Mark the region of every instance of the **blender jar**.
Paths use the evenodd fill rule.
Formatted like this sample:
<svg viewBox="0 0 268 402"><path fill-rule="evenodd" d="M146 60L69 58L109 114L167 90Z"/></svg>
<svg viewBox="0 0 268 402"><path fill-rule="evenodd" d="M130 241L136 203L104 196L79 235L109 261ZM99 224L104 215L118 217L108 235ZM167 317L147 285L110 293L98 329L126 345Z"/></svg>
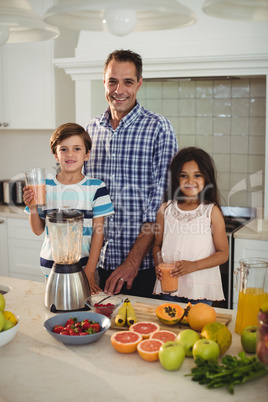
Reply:
<svg viewBox="0 0 268 402"><path fill-rule="evenodd" d="M82 244L83 228L83 213L67 207L64 207L47 214L47 222L48 230L51 242L52 256L54 263L62 265L70 265L79 262L81 255Z"/></svg>

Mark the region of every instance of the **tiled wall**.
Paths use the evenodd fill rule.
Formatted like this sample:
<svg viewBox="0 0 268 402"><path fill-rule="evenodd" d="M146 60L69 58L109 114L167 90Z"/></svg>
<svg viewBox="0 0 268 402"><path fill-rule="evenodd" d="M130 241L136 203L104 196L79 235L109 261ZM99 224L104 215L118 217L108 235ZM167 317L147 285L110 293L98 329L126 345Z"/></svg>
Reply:
<svg viewBox="0 0 268 402"><path fill-rule="evenodd" d="M265 78L242 78L231 80L224 80L176 81L168 82L164 81L144 82L138 94L138 99L145 108L158 112L167 117L171 122L175 129L180 148L187 146L195 146L203 148L214 158L218 173L218 182L222 197L222 205L243 206L263 207L265 156L265 121L266 99L266 85Z"/></svg>

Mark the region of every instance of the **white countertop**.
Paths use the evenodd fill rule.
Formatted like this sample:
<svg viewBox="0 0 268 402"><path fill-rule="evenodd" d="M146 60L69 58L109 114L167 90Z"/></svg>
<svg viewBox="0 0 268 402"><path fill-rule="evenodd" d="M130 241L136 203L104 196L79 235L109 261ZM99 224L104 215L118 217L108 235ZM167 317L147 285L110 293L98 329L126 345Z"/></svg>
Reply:
<svg viewBox="0 0 268 402"><path fill-rule="evenodd" d="M234 237L243 239L262 240L268 240L268 221L260 219L254 219L248 224L244 226L236 232L234 233ZM25 206L16 206L0 205L0 217L10 218L29 219L28 214L24 213Z"/></svg>
<svg viewBox="0 0 268 402"><path fill-rule="evenodd" d="M29 217L24 211L25 207L25 206L5 205L0 205L0 215L1 217L10 218L27 219L28 221Z"/></svg>
<svg viewBox="0 0 268 402"><path fill-rule="evenodd" d="M258 219L254 219L240 229L236 232L234 234L234 238L244 239L257 240L261 240L268 241L268 221L266 220Z"/></svg>
<svg viewBox="0 0 268 402"><path fill-rule="evenodd" d="M194 365L193 358L185 358L182 366L179 371L171 372L165 371L161 366L159 361L150 363L142 360L137 353L125 355L119 353L114 350L110 342L110 337L114 330L109 330L97 343L81 346L70 346L61 344L49 335L43 328L43 324L46 319L54 315L45 307L44 302L45 284L6 277L0 277L0 285L7 285L12 287L11 291L5 295L7 309L20 316L20 328L14 339L8 344L0 348L0 402L41 402L50 400L54 402L81 401L130 401L137 402L152 401L157 402L181 400L206 402L210 401L225 402L247 401L251 402L255 400L259 402L266 401L268 393L268 381L267 376L235 388L235 393L232 397L225 388L210 390L192 381L190 377L185 377ZM215 309L219 312L232 314L232 320L229 327L233 335L233 342L227 353L235 356L241 351L240 336L234 333L236 311ZM154 304L163 304L162 300L129 297L132 302L139 301Z"/></svg>

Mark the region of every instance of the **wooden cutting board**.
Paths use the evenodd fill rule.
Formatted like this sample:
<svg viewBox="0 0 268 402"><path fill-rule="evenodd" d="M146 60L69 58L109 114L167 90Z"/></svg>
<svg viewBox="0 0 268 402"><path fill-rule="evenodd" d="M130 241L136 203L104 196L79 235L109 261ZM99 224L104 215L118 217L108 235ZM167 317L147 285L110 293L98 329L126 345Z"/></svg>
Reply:
<svg viewBox="0 0 268 402"><path fill-rule="evenodd" d="M178 334L180 331L189 327L188 325L178 324L170 326L171 325L166 325L160 322L157 317L155 311L157 305L146 304L139 302L132 304L137 317L137 321L147 321L154 322L160 325L160 329L165 330L169 330ZM232 316L229 314L225 314L217 313L216 317L216 321L220 322L227 325L231 322ZM115 316L112 319L111 329L122 330L128 330L129 327L127 326L120 327L115 324Z"/></svg>

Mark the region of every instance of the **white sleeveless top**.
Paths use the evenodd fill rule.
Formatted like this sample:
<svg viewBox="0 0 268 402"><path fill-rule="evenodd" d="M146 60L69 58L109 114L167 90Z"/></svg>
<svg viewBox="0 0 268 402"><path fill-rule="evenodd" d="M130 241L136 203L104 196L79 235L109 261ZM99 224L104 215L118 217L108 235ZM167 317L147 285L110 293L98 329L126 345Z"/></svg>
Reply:
<svg viewBox="0 0 268 402"><path fill-rule="evenodd" d="M163 237L162 250L170 249L179 251L181 260L196 261L207 257L215 253L215 249L212 236L211 223L211 212L214 204L205 204L201 203L195 210L189 211L182 211L175 202L170 202L166 208L164 214L164 233ZM196 300L200 299L215 300L224 300L224 297L219 266L200 270L179 277L178 291L171 293L171 296L178 296ZM160 282L156 280L153 294L165 293L161 291Z"/></svg>

